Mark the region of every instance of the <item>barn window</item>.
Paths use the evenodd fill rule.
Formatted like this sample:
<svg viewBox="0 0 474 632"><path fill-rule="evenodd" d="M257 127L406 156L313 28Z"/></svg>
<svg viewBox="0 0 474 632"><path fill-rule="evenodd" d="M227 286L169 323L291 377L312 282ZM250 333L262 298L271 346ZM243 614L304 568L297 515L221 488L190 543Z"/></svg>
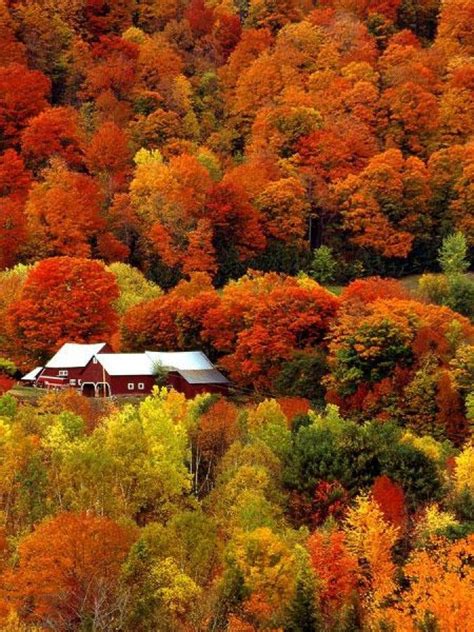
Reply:
<svg viewBox="0 0 474 632"><path fill-rule="evenodd" d="M68 371L66 370L59 370L59 376L68 376Z"/></svg>
<svg viewBox="0 0 474 632"><path fill-rule="evenodd" d="M134 390L134 386L135 387L134 383L128 383L128 390Z"/></svg>
<svg viewBox="0 0 474 632"><path fill-rule="evenodd" d="M98 361L96 357L94 357L93 360L93 364L97 364Z"/></svg>
<svg viewBox="0 0 474 632"><path fill-rule="evenodd" d="M76 385L76 380L74 379L70 379L69 381L70 385Z"/></svg>
<svg viewBox="0 0 474 632"><path fill-rule="evenodd" d="M138 383L138 389L140 390L144 390L145 386L144 383Z"/></svg>

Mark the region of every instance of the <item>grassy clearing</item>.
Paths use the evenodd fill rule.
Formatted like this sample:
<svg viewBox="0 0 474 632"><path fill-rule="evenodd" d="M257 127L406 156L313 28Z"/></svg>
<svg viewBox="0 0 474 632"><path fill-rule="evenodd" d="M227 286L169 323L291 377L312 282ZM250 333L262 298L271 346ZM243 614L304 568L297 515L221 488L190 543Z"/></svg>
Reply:
<svg viewBox="0 0 474 632"><path fill-rule="evenodd" d="M8 392L8 394L13 396L18 399L26 402L35 403L46 391L41 389L37 389L32 387L27 387L19 383L12 387Z"/></svg>

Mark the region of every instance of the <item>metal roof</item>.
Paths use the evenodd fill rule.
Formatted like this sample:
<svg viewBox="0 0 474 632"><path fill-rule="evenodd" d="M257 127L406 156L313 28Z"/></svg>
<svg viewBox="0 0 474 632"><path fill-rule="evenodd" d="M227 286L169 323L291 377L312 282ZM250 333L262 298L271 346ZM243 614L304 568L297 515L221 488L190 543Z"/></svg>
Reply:
<svg viewBox="0 0 474 632"><path fill-rule="evenodd" d="M37 367L31 371L23 376L20 380L29 381L33 381L37 378L39 374L43 369L43 367Z"/></svg>
<svg viewBox="0 0 474 632"><path fill-rule="evenodd" d="M46 364L46 368L78 368L85 367L94 355L98 354L105 345L105 343L88 344L70 343L65 343L57 352Z"/></svg>
<svg viewBox="0 0 474 632"><path fill-rule="evenodd" d="M221 372L214 368L215 369L203 370L178 370L177 372L190 384L228 384L229 382L225 376Z"/></svg>
<svg viewBox="0 0 474 632"><path fill-rule="evenodd" d="M153 363L147 355L143 353L99 353L96 357L99 362L110 376L152 376L154 373Z"/></svg>
<svg viewBox="0 0 474 632"><path fill-rule="evenodd" d="M192 371L213 370L214 366L204 353L200 351L172 352L162 352L144 351L154 365L159 364L165 369L181 371Z"/></svg>

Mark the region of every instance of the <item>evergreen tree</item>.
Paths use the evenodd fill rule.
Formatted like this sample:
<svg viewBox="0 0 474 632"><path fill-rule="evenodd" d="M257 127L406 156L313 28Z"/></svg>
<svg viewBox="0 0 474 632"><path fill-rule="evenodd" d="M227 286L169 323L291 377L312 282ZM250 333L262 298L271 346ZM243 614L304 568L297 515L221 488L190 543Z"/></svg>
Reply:
<svg viewBox="0 0 474 632"><path fill-rule="evenodd" d="M298 546L297 552L300 558L300 569L297 576L295 592L292 603L290 605L286 624L284 628L285 632L322 632L323 626L318 605L316 581L314 574L309 565L307 552Z"/></svg>

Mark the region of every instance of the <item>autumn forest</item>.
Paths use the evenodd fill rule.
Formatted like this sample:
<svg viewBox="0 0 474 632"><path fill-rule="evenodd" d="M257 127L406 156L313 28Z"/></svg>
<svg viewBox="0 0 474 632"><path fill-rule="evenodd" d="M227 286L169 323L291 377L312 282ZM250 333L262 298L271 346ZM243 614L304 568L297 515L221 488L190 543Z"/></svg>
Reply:
<svg viewBox="0 0 474 632"><path fill-rule="evenodd" d="M0 631L13 632L473 632L474 613L474 0L0 0ZM152 394L87 398L80 389L27 387L20 378L48 361L65 343L104 343L116 353L201 351L229 379L229 389L190 396L168 385L157 372Z"/></svg>

